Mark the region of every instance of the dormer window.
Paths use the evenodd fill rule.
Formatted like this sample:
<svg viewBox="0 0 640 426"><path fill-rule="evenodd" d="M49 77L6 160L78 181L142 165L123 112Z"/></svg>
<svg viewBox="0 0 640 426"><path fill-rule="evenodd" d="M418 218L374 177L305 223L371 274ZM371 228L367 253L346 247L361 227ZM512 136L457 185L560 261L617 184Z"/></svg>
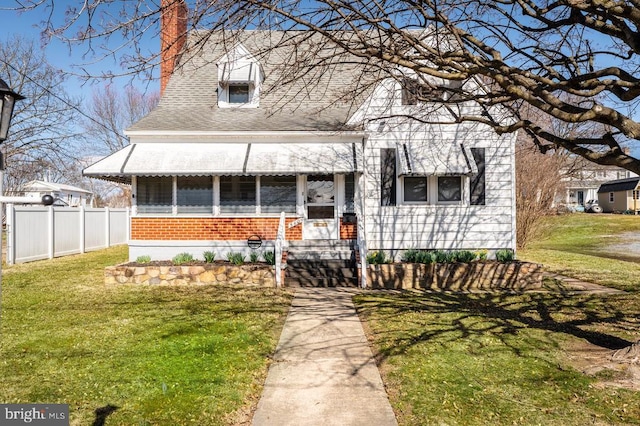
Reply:
<svg viewBox="0 0 640 426"><path fill-rule="evenodd" d="M259 95L262 79L262 75L259 63L240 45L231 52L221 59L218 63L218 106L222 108L257 108L259 105Z"/></svg>
<svg viewBox="0 0 640 426"><path fill-rule="evenodd" d="M229 84L228 89L228 103L233 104L246 104L250 102L250 84L235 83L237 84Z"/></svg>
<svg viewBox="0 0 640 426"><path fill-rule="evenodd" d="M457 92L463 87L463 82L454 80L442 80L443 82L439 84L434 84L432 87L426 83L418 81L418 79L406 77L402 80L401 105L415 105L430 100L440 99L445 101L449 100L452 101L458 99Z"/></svg>

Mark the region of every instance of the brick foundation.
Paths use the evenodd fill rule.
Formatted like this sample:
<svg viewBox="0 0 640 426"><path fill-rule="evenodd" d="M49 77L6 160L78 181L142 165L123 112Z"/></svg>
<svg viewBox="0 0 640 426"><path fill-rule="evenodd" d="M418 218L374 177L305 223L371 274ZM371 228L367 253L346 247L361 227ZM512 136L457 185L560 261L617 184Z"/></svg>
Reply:
<svg viewBox="0 0 640 426"><path fill-rule="evenodd" d="M133 217L131 221L131 240L216 240L245 241L253 235L257 235L264 240L275 240L279 222L279 218L185 218L173 217L153 218ZM302 240L302 229L299 225L292 228L286 228L286 240ZM296 218L286 218L286 224L293 222Z"/></svg>
<svg viewBox="0 0 640 426"><path fill-rule="evenodd" d="M343 219L344 218L340 218L340 240L355 240L357 237L357 223L345 223Z"/></svg>

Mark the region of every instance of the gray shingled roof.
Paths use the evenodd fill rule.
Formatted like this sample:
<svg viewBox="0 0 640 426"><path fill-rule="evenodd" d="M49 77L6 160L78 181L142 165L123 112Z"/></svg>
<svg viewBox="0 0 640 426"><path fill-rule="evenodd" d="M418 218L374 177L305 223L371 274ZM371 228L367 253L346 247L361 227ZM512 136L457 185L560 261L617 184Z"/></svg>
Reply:
<svg viewBox="0 0 640 426"><path fill-rule="evenodd" d="M174 72L157 107L148 115L130 127L129 131L325 131L344 130L344 125L371 89L362 84L365 66L359 59L332 56L333 50L322 41L312 36L307 38L305 48L301 48L300 41L292 42L291 33L259 31L244 31L233 41L222 38L222 34L191 33L189 37L186 53L182 57L181 64ZM218 75L217 63L228 48L233 48L238 41L260 61L265 77L262 89L259 108L217 108ZM294 51L299 62L301 54L314 55L314 60L320 55L329 58L327 68L316 65L301 69L285 65L291 62ZM360 85L362 89L358 97L346 92ZM333 66L337 61L341 61L339 66Z"/></svg>
<svg viewBox="0 0 640 426"><path fill-rule="evenodd" d="M601 185L598 191L598 193L614 192L634 190L638 187L638 183L640 182L640 177L635 177L631 178L623 179L611 181Z"/></svg>

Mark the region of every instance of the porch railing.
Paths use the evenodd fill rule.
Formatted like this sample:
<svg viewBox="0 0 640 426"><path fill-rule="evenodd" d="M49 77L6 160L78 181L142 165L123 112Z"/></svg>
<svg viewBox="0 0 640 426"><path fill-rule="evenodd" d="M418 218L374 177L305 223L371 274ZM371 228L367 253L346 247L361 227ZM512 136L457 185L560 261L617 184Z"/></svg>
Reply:
<svg viewBox="0 0 640 426"><path fill-rule="evenodd" d="M360 219L357 221L357 225L356 242L358 247L359 253L360 264L359 266L361 271L360 278L360 284L361 288L367 288L367 261L366 256L367 250L366 245L366 241L363 237L365 233L363 221L364 220Z"/></svg>
<svg viewBox="0 0 640 426"><path fill-rule="evenodd" d="M281 212L281 214L275 241L275 275L276 287L282 287L282 269L283 264L282 260L285 238L285 212Z"/></svg>

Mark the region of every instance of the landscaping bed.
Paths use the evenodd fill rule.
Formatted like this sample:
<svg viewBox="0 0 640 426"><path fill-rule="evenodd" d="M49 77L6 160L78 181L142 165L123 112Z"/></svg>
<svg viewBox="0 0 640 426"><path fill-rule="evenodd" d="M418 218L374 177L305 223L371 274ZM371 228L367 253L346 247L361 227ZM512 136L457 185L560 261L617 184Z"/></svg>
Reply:
<svg viewBox="0 0 640 426"><path fill-rule="evenodd" d="M212 263L194 262L189 264L175 265L169 261L164 262L155 262L146 264L130 263L106 267L104 273L105 284L171 284L175 285L195 283L202 284L239 284L266 287L276 287L274 267L265 263L256 263L237 265L230 262L218 261Z"/></svg>

